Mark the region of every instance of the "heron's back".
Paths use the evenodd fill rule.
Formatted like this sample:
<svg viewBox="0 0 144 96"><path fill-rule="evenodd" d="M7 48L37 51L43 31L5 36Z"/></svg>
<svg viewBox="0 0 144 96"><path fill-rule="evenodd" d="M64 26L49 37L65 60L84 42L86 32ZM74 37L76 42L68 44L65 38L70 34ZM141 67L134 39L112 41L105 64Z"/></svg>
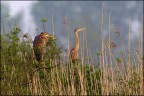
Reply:
<svg viewBox="0 0 144 96"><path fill-rule="evenodd" d="M33 45L35 56L38 62L39 61L43 58L43 56L46 51L46 47L47 39L42 37L39 35L37 36L36 36L34 40Z"/></svg>

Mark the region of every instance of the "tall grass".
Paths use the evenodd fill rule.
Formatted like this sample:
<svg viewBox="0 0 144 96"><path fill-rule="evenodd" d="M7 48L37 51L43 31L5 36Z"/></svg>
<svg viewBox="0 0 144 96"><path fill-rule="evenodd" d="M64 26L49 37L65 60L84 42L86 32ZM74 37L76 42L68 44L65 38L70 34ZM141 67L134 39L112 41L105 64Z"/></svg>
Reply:
<svg viewBox="0 0 144 96"><path fill-rule="evenodd" d="M79 59L74 63L70 62L69 57L68 59L64 61L61 56L62 54L61 50L57 44L57 40L49 40L47 48L48 50L45 56L44 62L40 64L36 61L33 53L33 49L31 45L32 42L31 39L21 36L17 35L20 34L20 27L16 26L11 27L10 34L0 35L1 44L0 49L1 47L1 95L60 95L133 95L131 94L138 95L144 95L143 90L143 70L142 52L143 54L142 45L142 36L138 40L139 48L134 50L135 55L133 56L131 55L130 40L130 33L131 35L130 26L130 21L128 26L129 30L128 35L129 39L128 40L129 44L128 49L128 53L125 49L121 54L119 52L118 45L113 41L112 43L111 34L111 21L110 23L111 11L108 18L108 38L107 40L103 34L103 29L104 1L102 7L101 25L102 42L101 44L102 48L99 52L95 57L99 56L99 62L94 62L91 54L86 36L86 31L82 33L81 40L81 45L79 53ZM113 52L114 49L118 53L119 53L119 57L116 57ZM52 17L53 33L54 35L54 27L53 14ZM69 37L69 33L68 36L68 49L70 52ZM118 39L123 41L123 37L120 35ZM46 71L44 76L43 69L47 70ZM47 66L42 67L43 63ZM117 30L115 33L120 34ZM141 29L141 35L142 31ZM68 58L69 54L68 52ZM120 42L123 43L125 42Z"/></svg>

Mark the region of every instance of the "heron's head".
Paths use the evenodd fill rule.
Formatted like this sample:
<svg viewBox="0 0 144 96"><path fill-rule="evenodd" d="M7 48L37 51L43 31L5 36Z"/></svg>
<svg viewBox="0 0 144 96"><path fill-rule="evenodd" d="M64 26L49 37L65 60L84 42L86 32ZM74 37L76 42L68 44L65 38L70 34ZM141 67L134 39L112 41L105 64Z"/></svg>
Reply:
<svg viewBox="0 0 144 96"><path fill-rule="evenodd" d="M44 37L49 38L56 39L55 36L52 35L47 33L48 32L43 32L39 35L46 36Z"/></svg>
<svg viewBox="0 0 144 96"><path fill-rule="evenodd" d="M85 30L87 28L77 28L76 27L75 32L79 32Z"/></svg>

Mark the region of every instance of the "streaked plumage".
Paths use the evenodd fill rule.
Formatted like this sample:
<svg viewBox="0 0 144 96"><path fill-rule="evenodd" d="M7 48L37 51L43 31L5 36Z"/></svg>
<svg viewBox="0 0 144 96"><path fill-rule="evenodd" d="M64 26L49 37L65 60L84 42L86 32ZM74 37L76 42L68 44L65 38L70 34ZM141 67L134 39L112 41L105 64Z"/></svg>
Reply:
<svg viewBox="0 0 144 96"><path fill-rule="evenodd" d="M37 61L39 61L43 60L43 57L46 51L46 45L48 41L48 38L53 38L55 37L51 35L46 32L42 32L41 34L36 36L34 40L33 45L35 56Z"/></svg>

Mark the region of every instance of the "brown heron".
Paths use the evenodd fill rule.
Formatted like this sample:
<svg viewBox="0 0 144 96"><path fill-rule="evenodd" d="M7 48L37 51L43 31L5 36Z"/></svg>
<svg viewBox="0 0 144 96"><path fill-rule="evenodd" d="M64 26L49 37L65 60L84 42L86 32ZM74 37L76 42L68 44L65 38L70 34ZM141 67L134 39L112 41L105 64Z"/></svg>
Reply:
<svg viewBox="0 0 144 96"><path fill-rule="evenodd" d="M79 45L79 41L78 32L80 32L86 29L87 28L76 28L74 32L75 32L75 47L71 49L70 56L70 57L72 61L77 59L78 57Z"/></svg>
<svg viewBox="0 0 144 96"><path fill-rule="evenodd" d="M48 41L49 38L55 39L56 38L52 35L47 33L47 32L44 32L40 33L40 35L37 35L34 40L33 45L35 56L37 61L42 61L43 59L44 54L46 51L46 45Z"/></svg>

